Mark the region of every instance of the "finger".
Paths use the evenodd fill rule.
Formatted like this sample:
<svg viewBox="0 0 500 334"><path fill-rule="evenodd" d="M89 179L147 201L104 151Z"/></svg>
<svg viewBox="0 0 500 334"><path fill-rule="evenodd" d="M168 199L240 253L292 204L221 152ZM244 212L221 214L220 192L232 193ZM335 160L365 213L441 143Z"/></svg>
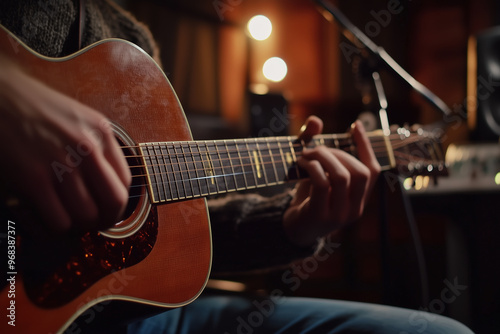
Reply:
<svg viewBox="0 0 500 334"><path fill-rule="evenodd" d="M348 171L350 175L349 198L349 209L348 220L353 220L359 218L363 211L369 192L371 177L371 173L367 166L366 166L354 157L346 152L336 150L332 150L334 154Z"/></svg>
<svg viewBox="0 0 500 334"><path fill-rule="evenodd" d="M302 179L302 180L298 182L295 188L295 193L290 205L294 205L301 202L307 198L310 194L310 191L311 183L310 179Z"/></svg>
<svg viewBox="0 0 500 334"><path fill-rule="evenodd" d="M349 171L332 152L337 150L331 150L323 146L321 146L304 153L304 158L317 161L321 167L321 169L312 169L310 172L317 173L318 181L321 173L326 176L328 181L328 185L331 189L329 199L329 211L335 216L337 220L344 221L349 211L348 208L348 197L351 178ZM321 196L324 196L321 190L322 184L314 184L318 187L313 187L311 193L311 200L320 200Z"/></svg>
<svg viewBox="0 0 500 334"><path fill-rule="evenodd" d="M36 229L39 232L41 226L45 226L45 230L48 229L54 231L61 232L69 229L71 225L71 220L54 187L53 176L54 178L54 171L48 163L38 163L36 159L32 160L36 153L29 155L19 155L19 160L12 163L6 171L8 176L12 181L12 189L15 194L19 194L21 202L21 211L20 216L22 220L22 224L28 226L29 231L33 224L37 224ZM27 207L24 207L23 202L26 202ZM31 217L33 213L35 217Z"/></svg>
<svg viewBox="0 0 500 334"><path fill-rule="evenodd" d="M295 215L293 221L295 221L295 232L289 236L293 240L299 244L308 244L319 235L323 235L334 228L328 223L332 220L329 212L330 184L319 162L315 160L309 160L300 158L297 162L299 166L309 173L309 177L306 182L301 182L300 189L305 196L300 200L297 193L296 199L293 203Z"/></svg>
<svg viewBox="0 0 500 334"><path fill-rule="evenodd" d="M104 135L103 144L104 152L104 156L115 171L118 176L123 184L128 188L131 183L131 175L130 168L125 157L123 152L118 142L115 137L114 133L108 120L102 120L101 123L101 128Z"/></svg>
<svg viewBox="0 0 500 334"><path fill-rule="evenodd" d="M297 162L300 167L304 169L308 173L309 177L309 187L308 191L309 193L312 212L313 213L321 215L326 208L328 208L330 188L330 182L324 170L319 161L316 160L300 159Z"/></svg>
<svg viewBox="0 0 500 334"><path fill-rule="evenodd" d="M72 219L72 225L82 230L96 229L99 216L98 208L85 183L78 167L74 167L67 173L58 180L56 188L60 199L66 210Z"/></svg>
<svg viewBox="0 0 500 334"><path fill-rule="evenodd" d="M313 136L321 133L323 129L323 123L321 119L315 116L309 116L304 124L301 129L301 133L299 135L299 139L308 142Z"/></svg>
<svg viewBox="0 0 500 334"><path fill-rule="evenodd" d="M41 217L42 223L49 227L52 230L60 232L67 231L71 226L71 218L61 201L58 194L50 180L52 179L45 174L43 176L35 171L32 178L37 181L37 186L33 188L33 184L29 185L28 186L29 191L23 193L28 194L28 200L33 203L35 208Z"/></svg>
<svg viewBox="0 0 500 334"><path fill-rule="evenodd" d="M123 183L115 170L104 157L102 152L94 152L84 159L84 169L85 167L84 177L90 192L97 204L99 215L99 228L103 228L112 226L119 221L125 209L128 199L128 188Z"/></svg>
<svg viewBox="0 0 500 334"><path fill-rule="evenodd" d="M377 178L380 173L381 169L380 165L376 157L371 144L366 134L363 126L360 121L356 121L352 130L352 135L357 146L359 160L367 166L370 171L371 176L370 183L370 189L372 188Z"/></svg>

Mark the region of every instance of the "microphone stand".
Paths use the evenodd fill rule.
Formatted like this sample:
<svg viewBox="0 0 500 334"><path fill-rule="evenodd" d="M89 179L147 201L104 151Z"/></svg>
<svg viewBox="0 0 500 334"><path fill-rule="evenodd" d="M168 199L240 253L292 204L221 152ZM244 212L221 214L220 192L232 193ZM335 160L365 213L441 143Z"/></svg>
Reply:
<svg viewBox="0 0 500 334"><path fill-rule="evenodd" d="M323 15L329 20L328 13L339 23L342 28L342 34L360 50L360 54L366 57L371 57L375 58L377 64L383 64L394 73L409 85L422 96L436 109L445 116L450 116L452 113L451 109L437 96L426 87L414 78L402 67L381 47L377 45L370 39L358 28L337 8L329 2L322 0L314 0L323 10ZM374 77L375 86L380 85ZM379 93L378 87L376 92ZM384 120L381 120L383 125ZM366 50L368 52L361 52Z"/></svg>
<svg viewBox="0 0 500 334"><path fill-rule="evenodd" d="M327 20L331 21L331 16L341 25L343 34L359 51L361 58L356 69L357 78L365 83L369 80L373 80L379 104L379 115L381 127L384 135L389 136L390 132L386 108L388 104L378 70L383 65L394 73L422 96L436 109L444 116L441 125L445 125L444 118L452 114L451 109L437 96L414 78L395 61L383 48L377 45L371 40L358 28L338 9L330 3L323 0L314 0L323 10L323 14ZM400 183L405 209L415 248L419 270L421 289L421 300L424 305L428 304L429 287L428 287L426 263L421 244L416 223L414 219L409 200L400 181ZM387 254L388 234L385 207L381 211L382 269L384 277L388 277L390 271ZM387 293L390 289L389 282L383 281L385 298L387 298ZM381 197L385 198L384 188L381 186ZM371 71L371 79L368 78Z"/></svg>

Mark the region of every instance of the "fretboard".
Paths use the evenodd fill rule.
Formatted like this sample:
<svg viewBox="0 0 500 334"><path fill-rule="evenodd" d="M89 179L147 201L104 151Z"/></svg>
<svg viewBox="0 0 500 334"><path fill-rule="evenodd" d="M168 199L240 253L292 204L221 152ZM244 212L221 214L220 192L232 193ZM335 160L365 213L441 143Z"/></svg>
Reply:
<svg viewBox="0 0 500 334"><path fill-rule="evenodd" d="M296 163L305 148L320 145L341 149L356 156L357 150L355 145L349 134L339 135L317 135L307 144L299 141L297 137L281 137L227 140L170 142L140 143L140 149L148 180L149 190L153 203L158 203L202 197L230 192L277 185L307 177L307 173L299 168ZM394 162L392 150L387 138L379 131L368 134L380 165L386 169L394 166Z"/></svg>

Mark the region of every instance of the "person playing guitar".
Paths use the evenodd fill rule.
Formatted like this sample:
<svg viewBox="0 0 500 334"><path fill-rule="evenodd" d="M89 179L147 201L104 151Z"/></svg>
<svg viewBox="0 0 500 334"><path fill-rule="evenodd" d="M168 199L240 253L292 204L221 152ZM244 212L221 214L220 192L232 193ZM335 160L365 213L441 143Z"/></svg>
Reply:
<svg viewBox="0 0 500 334"><path fill-rule="evenodd" d="M350 135L357 150L357 158L341 149L319 145L304 148L293 163L309 176L298 182L294 190L271 198L253 194L238 194L208 201L211 224L204 217L199 225L195 219L205 213L204 200L181 201L155 206L154 182L140 194L151 203L144 204L147 223L128 233L127 237L154 225L158 232L148 253L131 265L119 266L95 278L63 302L65 291L50 299L41 292L40 301L32 296L47 288L28 288L37 272L26 268L22 285L17 283L17 326L10 326L4 318L1 328L17 334L22 322L33 322L37 332L73 331L72 321L92 310L98 313L107 308L105 293L93 299L92 285L103 291L111 290L112 299L143 302L145 308L156 303L176 306L171 310L146 319L130 321L127 329L132 333L187 332L191 333L258 332L269 333L288 328L293 332L334 332L343 328L381 333L416 332L414 311L384 306L347 302L291 298L250 299L243 296L233 297L199 296L211 272L246 271L287 264L296 259L314 255L327 235L360 217L381 169L369 139L359 120L353 124ZM3 157L0 167L2 186L10 191L37 218L16 221L22 231L21 247L32 241L35 245L77 237L82 243L99 238L117 239L106 231L125 219L135 178L151 180L157 166L153 164L137 175L124 148L143 159L139 164L148 166L147 152L158 147L146 142L159 142L162 135L167 140L190 141L189 128L182 121L165 129L159 126L152 131L149 123L134 125L139 116L115 114L112 104L101 105L85 96L98 96L113 84L105 80L99 90L86 95L85 90L100 80L93 71L106 61L98 57L106 49L144 53L136 47L121 41L99 42L111 38L120 38L133 42L148 53L137 67L154 71L158 66L148 56L158 60L158 50L147 28L113 2L104 0L17 1L7 0L0 3L0 23L3 27L0 42L0 139ZM211 254L199 256L186 241L171 248L173 253L180 247L189 255L165 261L180 267L165 267L164 273L182 271L182 265L190 270L197 266L204 268L196 280L202 283L183 294L183 287L175 285L168 293L177 296L173 300L144 302L157 292L179 280L189 281L190 271L179 278L172 274L165 282L148 280L139 284L139 274L166 244L173 243L175 238L162 239L167 232L182 234L189 231L193 238ZM183 114L167 81L161 72L156 72L172 108L163 109L158 117L151 111L152 121L167 126L165 119L183 120ZM433 315L432 321L426 321L426 332L467 333L468 329L453 320ZM133 279L129 286L156 285L154 291L143 297L134 289L128 298L116 285L116 272ZM322 131L322 120L311 115L297 141L308 142ZM70 92L71 75L80 71L89 75L88 84ZM132 144L117 135L121 128L132 135ZM113 323L101 325L103 330L119 326ZM168 206L173 218L162 218ZM85 249L85 257L95 256L95 252ZM157 274L158 259L149 275ZM78 56L62 58L82 49ZM106 240L106 247L119 242ZM7 300L6 286L1 301ZM183 210L192 201L188 214ZM170 226L166 233L161 229L164 225ZM73 66L71 72L61 66ZM134 319L121 316L123 322ZM123 62L117 68L131 65ZM417 319L428 319L417 313ZM213 241L213 256L210 237Z"/></svg>

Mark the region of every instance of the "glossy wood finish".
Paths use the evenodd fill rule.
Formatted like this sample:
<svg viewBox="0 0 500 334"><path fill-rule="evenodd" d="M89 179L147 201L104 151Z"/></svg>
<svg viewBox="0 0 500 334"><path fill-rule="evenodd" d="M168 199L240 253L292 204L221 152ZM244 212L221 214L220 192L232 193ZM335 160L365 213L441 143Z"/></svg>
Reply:
<svg viewBox="0 0 500 334"><path fill-rule="evenodd" d="M0 324L0 333L50 333L62 331L79 315L89 309L94 311L102 309L97 303L109 300L125 300L167 307L177 307L189 303L201 293L209 276L211 261L211 234L204 198L165 205L153 206L153 220L157 220L157 239L149 254L137 264L109 273L89 286L81 287L82 293L68 302L50 308L38 306L27 296L23 269L17 267L15 299L9 298L6 286L2 291L0 298L4 316ZM132 44L119 40L108 40L97 43L72 56L59 59L50 59L34 53L2 28L0 32L0 52L33 76L50 86L100 111L126 132L136 143L143 142L190 140L191 136L184 114L176 96L164 74L148 55ZM16 327L9 326L5 316L5 307L11 300L15 301ZM117 243L117 239L101 236L103 244ZM18 239L17 254L22 253L21 244ZM100 257L99 249L93 249L94 256ZM137 242L136 247L150 247ZM123 318L130 316L123 309ZM53 244L55 251L60 246ZM89 321L97 321L93 316Z"/></svg>
<svg viewBox="0 0 500 334"><path fill-rule="evenodd" d="M44 268L25 270L19 269L16 278L16 332L23 333L31 332L44 333L64 330L79 315L87 316L88 322L95 322L103 312L100 303L104 302L107 309L113 306L106 301L120 300L166 307L179 307L192 301L201 293L209 276L211 260L211 236L204 196L273 185L308 176L297 168L296 161L303 148L324 145L344 150L356 156L356 147L349 134L315 136L309 143L300 142L297 137L287 137L193 142L180 104L166 77L148 55L130 43L119 40L102 41L72 56L59 59L50 59L33 53L5 31L0 29L0 51L32 75L56 89L101 111L114 122L117 135L125 143L129 136L139 148L132 154L143 160L128 163L133 167L144 164L145 168L138 172L149 185L141 189L135 212L125 222L132 222L125 232L114 231L96 235L86 235L75 243L79 246L74 253L60 239L50 243L50 252L32 255L38 251L35 247L21 247L18 252L22 254L24 248L33 250L25 256L37 263L57 259L47 254L64 253L69 255L54 265L45 277L33 279L26 274L37 276ZM395 169L404 175L445 173L445 165L438 139L427 133L402 128L387 136L380 131L369 133L371 144L384 170ZM6 286L2 291L0 302L7 306L11 299ZM14 329L5 321L0 324L2 331ZM123 308L122 318L130 317Z"/></svg>

